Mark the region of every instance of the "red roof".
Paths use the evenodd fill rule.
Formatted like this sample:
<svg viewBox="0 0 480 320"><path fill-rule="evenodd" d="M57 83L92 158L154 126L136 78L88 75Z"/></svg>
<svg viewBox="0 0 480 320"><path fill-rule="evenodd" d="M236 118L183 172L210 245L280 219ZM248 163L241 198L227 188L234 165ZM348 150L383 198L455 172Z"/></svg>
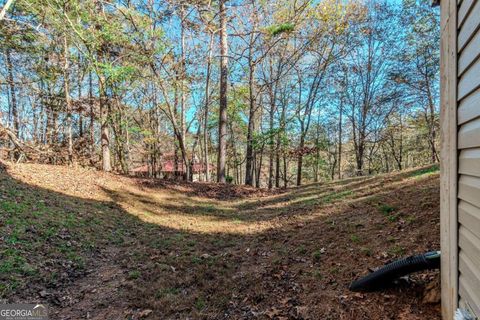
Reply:
<svg viewBox="0 0 480 320"><path fill-rule="evenodd" d="M183 161L179 161L179 163L177 163L177 170L175 170L175 161L173 160L163 160L161 164L161 172L173 172L177 171L180 172L184 172L184 168Z"/></svg>
<svg viewBox="0 0 480 320"><path fill-rule="evenodd" d="M137 167L133 169L131 169L131 172L148 172L148 165L143 165L138 167Z"/></svg>

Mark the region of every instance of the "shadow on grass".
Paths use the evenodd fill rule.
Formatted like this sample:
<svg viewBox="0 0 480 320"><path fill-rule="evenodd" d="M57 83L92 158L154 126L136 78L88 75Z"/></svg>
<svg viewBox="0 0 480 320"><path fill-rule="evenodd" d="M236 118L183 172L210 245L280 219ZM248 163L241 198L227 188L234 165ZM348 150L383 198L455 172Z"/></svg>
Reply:
<svg viewBox="0 0 480 320"><path fill-rule="evenodd" d="M219 262L217 257L205 253L232 247L241 242L242 236L215 234L198 234L165 227L143 221L122 208L120 204L124 200L120 193L110 192L112 201L99 201L82 199L27 184L12 177L4 168L0 173L0 233L2 237L0 243L0 298L12 302L32 302L47 303L55 313L74 319L85 318L85 307L92 318L103 318L106 309L112 310L106 318L115 319L128 318L125 314L125 309L133 310L134 318L138 318L138 312L153 308L157 317L179 315L199 317L206 307L221 309L227 308L230 284L222 284L222 280L217 279L217 284L223 288L213 299L209 296L214 287L211 282L221 275L228 281L227 273L234 271L235 265L229 262ZM116 287L97 270L118 270L121 278L120 286ZM153 206L155 202L132 192L128 192L128 199L134 198L146 206ZM102 294L99 288L112 286L108 293ZM93 288L95 293L89 302L86 298ZM75 305L82 300L82 310L75 310ZM83 279L90 279L88 283L76 284Z"/></svg>
<svg viewBox="0 0 480 320"><path fill-rule="evenodd" d="M280 316L288 317L297 305L306 306L313 318L346 318L354 309L368 316L395 310L412 305L429 319L436 319L430 308L418 304L414 296L393 290L390 294L398 295L396 304L382 304L382 295L373 294L359 303L352 301L348 311L337 297L346 294L346 287L353 276L379 263L374 257L384 251L396 254L417 250L422 251L438 243L415 238L431 229L435 194L425 199L428 209L411 222L414 229L409 238L404 231L400 232L401 213L387 212L400 215L398 220L389 221L360 195L370 188L381 186L382 178L351 179L347 182L332 183L327 186L311 185L293 189L292 193L256 200L239 200L230 202L193 198L188 195L166 198L167 205L145 192L105 190L113 201L85 200L29 185L13 178L5 171L0 171L0 230L2 237L0 244L0 296L9 301L46 301L56 313L76 319L84 317L88 309L92 318L127 318L126 314L136 316L144 310L152 310L152 318L177 318L236 319L273 310ZM284 213L301 216L307 211L326 204L335 204L346 199L355 200L365 206L354 212L341 210L338 215L317 217L307 224L287 224L256 234L201 233L167 227L143 221L124 208L125 202L136 202L140 209L154 214L160 214L155 208L167 215L173 212L188 216L211 216L219 220L256 222L281 217ZM414 204L418 190L399 191L397 186L385 189L378 203L394 198L391 208L400 208L399 201ZM121 282L116 286L98 270L119 269ZM385 242L387 235L400 239L414 239L411 244ZM389 183L402 181L406 177L403 173L390 178ZM432 181L422 181L430 189L436 187ZM81 311L73 308L81 302Z"/></svg>
<svg viewBox="0 0 480 320"><path fill-rule="evenodd" d="M149 215L166 217L175 215L176 216L207 218L211 221L256 222L267 222L277 218L292 216L306 215L313 211L326 206L344 203L352 203L371 200L388 193L399 188L408 188L417 181L411 179L438 172L438 166L430 166L416 170L401 172L385 176L351 178L343 181L337 181L325 184L316 183L293 188L282 194L254 199L239 199L227 201L197 197L192 197L188 194L174 194L159 201L155 196L155 187L144 193L134 193L124 190L103 190L117 203L135 201L137 209Z"/></svg>

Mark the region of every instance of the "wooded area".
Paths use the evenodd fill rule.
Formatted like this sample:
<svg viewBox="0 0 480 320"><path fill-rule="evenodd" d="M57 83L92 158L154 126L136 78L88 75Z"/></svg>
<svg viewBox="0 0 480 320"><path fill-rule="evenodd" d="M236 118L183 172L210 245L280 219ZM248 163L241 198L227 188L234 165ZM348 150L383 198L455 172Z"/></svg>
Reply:
<svg viewBox="0 0 480 320"><path fill-rule="evenodd" d="M146 175L160 177L167 156L174 155L174 171L178 178L193 180L194 164L202 168L198 179L272 188L404 169L438 161L439 57L439 11L427 0L377 1L237 0L141 1L16 0L0 23L1 64L0 68L1 156L17 161L32 161L55 164L78 164L127 174L146 164Z"/></svg>
<svg viewBox="0 0 480 320"><path fill-rule="evenodd" d="M0 235L0 298L5 303L41 303L53 319L441 319L440 271L432 269L406 275L403 271L438 267L441 230L442 234L443 308L451 313L472 292L478 278L476 238L479 174L477 162L478 104L478 16L480 2L442 2L442 28L439 11L430 0L149 0L109 1L101 0L0 0ZM382 284L375 292L357 292L351 281L365 285ZM456 282L461 300L447 287ZM442 77L440 73L440 29L442 33ZM442 113L440 117L440 77L442 81ZM442 177L442 202L440 196L439 170Z"/></svg>

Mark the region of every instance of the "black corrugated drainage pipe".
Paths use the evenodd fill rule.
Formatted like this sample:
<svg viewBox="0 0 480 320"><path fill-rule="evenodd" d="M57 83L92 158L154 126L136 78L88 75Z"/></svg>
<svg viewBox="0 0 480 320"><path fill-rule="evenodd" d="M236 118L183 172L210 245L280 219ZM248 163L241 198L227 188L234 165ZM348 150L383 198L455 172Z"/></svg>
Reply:
<svg viewBox="0 0 480 320"><path fill-rule="evenodd" d="M373 291L381 289L389 285L396 279L414 272L425 270L438 269L440 266L440 251L433 251L421 255L411 256L388 264L364 277L352 282L349 289L353 291Z"/></svg>

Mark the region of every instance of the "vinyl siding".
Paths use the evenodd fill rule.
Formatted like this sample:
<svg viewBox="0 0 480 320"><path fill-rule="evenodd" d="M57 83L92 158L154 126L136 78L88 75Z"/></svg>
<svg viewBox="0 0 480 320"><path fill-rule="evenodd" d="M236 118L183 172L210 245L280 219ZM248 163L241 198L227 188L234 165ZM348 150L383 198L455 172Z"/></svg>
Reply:
<svg viewBox="0 0 480 320"><path fill-rule="evenodd" d="M467 309L480 318L480 182L480 29L480 1L472 0L463 0L458 8L458 32L457 47L458 67L457 71L458 81L458 89L457 93L458 105L457 117L458 129L458 215L458 240L459 306Z"/></svg>

